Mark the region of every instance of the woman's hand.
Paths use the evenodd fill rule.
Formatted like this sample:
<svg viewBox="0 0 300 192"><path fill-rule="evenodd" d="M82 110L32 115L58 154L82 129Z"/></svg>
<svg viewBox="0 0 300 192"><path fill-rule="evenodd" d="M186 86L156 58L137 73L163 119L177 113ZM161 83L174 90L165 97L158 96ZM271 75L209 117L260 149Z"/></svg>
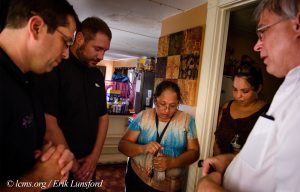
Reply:
<svg viewBox="0 0 300 192"><path fill-rule="evenodd" d="M163 148L160 144L155 141L153 141L143 146L144 153L149 153L154 154L159 151L163 149Z"/></svg>
<svg viewBox="0 0 300 192"><path fill-rule="evenodd" d="M156 171L164 171L170 168L171 166L172 168L172 162L174 158L173 158L169 156L160 155L162 156L153 157L153 166Z"/></svg>

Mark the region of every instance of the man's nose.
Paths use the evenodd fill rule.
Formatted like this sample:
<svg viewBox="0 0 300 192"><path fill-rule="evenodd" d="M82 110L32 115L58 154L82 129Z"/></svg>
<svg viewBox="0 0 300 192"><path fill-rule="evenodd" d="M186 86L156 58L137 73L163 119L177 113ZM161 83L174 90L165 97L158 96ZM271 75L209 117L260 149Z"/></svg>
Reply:
<svg viewBox="0 0 300 192"><path fill-rule="evenodd" d="M106 51L101 50L103 51L99 51L97 55L97 59L102 60L103 60L105 52Z"/></svg>
<svg viewBox="0 0 300 192"><path fill-rule="evenodd" d="M69 55L70 47L66 47L63 51L62 55L63 57L63 59L68 59L69 57Z"/></svg>
<svg viewBox="0 0 300 192"><path fill-rule="evenodd" d="M253 49L255 50L253 51L260 52L262 47L262 42L259 38L256 43L257 44L255 44Z"/></svg>

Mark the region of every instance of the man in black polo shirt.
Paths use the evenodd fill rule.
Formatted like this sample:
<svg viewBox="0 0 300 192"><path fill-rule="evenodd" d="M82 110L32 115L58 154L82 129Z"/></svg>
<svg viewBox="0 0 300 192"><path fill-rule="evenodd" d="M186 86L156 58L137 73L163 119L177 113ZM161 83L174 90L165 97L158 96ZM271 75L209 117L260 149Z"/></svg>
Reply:
<svg viewBox="0 0 300 192"><path fill-rule="evenodd" d="M44 87L44 102L46 113L46 117L47 129L46 134L48 139L52 140L56 144L67 144L75 156L79 165L79 170L74 175L75 179L81 181L89 181L94 176L96 165L103 147L108 127L108 116L106 106L106 98L104 78L100 70L94 66L103 59L104 54L109 48L112 35L110 30L106 23L100 19L95 17L89 17L82 22L81 28L77 33L74 45L71 47L70 58L64 61L50 73L46 74L39 83Z"/></svg>
<svg viewBox="0 0 300 192"><path fill-rule="evenodd" d="M44 145L43 142L45 130L45 122L43 110L37 97L32 80L32 73L41 73L48 72L62 60L69 57L69 44L72 43L72 38L76 28L77 16L72 6L65 0L10 0L8 4L0 7L0 13L6 12L5 18L1 14L1 28L3 28L0 35L0 151L1 155L0 162L0 191L38 191L52 186L52 180L63 181L68 178L69 171L73 164L73 154L62 145L55 146L50 143Z"/></svg>

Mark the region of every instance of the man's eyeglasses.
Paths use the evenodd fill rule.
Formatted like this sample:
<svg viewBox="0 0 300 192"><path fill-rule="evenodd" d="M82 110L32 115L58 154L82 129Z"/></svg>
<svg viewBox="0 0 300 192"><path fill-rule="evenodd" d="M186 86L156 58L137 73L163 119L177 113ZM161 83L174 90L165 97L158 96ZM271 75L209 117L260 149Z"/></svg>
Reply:
<svg viewBox="0 0 300 192"><path fill-rule="evenodd" d="M177 109L178 105L179 104L172 104L168 105L166 104L162 104L158 102L155 103L157 104L155 104L158 109L161 110L167 110L167 109L171 111L173 111Z"/></svg>
<svg viewBox="0 0 300 192"><path fill-rule="evenodd" d="M263 33L267 31L268 29L277 24L288 19L289 18L285 18L283 19L282 19L274 23L263 26L260 27L256 29L256 32L258 37L260 41L262 41L263 35Z"/></svg>
<svg viewBox="0 0 300 192"><path fill-rule="evenodd" d="M57 29L55 30L63 36L63 38L66 48L68 48L73 45L75 41L76 31L74 33L72 38L71 38L67 36L63 33Z"/></svg>

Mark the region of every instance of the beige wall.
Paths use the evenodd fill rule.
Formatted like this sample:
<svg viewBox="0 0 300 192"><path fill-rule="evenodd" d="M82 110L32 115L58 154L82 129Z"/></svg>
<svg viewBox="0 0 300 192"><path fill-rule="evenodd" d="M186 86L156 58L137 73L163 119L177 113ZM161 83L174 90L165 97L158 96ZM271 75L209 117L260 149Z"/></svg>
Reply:
<svg viewBox="0 0 300 192"><path fill-rule="evenodd" d="M105 80L111 80L111 79L113 72L113 62L115 61L109 60L102 60L101 62L96 65L103 66L107 67L106 68L106 71Z"/></svg>
<svg viewBox="0 0 300 192"><path fill-rule="evenodd" d="M162 21L161 37L162 36L169 35L169 34L192 28L199 26L205 26L206 20L207 8L207 4L204 4L185 12L168 18Z"/></svg>
<svg viewBox="0 0 300 192"><path fill-rule="evenodd" d="M115 60L114 63L114 67L136 67L137 65L137 63L138 59L136 58L132 58L134 59L125 59Z"/></svg>
<svg viewBox="0 0 300 192"><path fill-rule="evenodd" d="M161 37L164 36L168 35L181 31L201 26L203 27L202 34L202 38L200 56L200 66L199 73L200 75L201 68L202 50L204 38L206 20L207 8L207 3L206 3L187 11L177 15L167 18L164 20L162 22ZM184 109L187 108L187 112L194 116L195 114L195 107L193 106L184 106ZM198 84L200 76L199 74L198 76L197 84ZM196 97L194 98L197 98L197 94Z"/></svg>

